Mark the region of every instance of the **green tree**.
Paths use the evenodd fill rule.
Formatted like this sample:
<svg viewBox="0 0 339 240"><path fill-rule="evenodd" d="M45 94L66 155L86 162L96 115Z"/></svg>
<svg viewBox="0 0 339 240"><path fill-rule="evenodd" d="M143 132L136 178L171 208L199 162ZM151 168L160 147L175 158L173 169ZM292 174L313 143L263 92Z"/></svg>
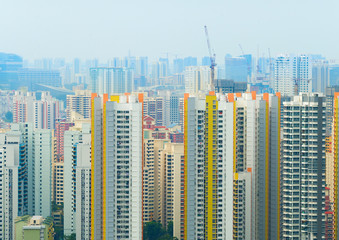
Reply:
<svg viewBox="0 0 339 240"><path fill-rule="evenodd" d="M64 239L67 240L76 240L76 234L75 233L71 233L73 234L66 236L65 234Z"/></svg>
<svg viewBox="0 0 339 240"><path fill-rule="evenodd" d="M165 232L161 224L161 223L154 221L150 222L147 222L144 226L144 231L143 229L144 236L144 240L158 240L163 236Z"/></svg>
<svg viewBox="0 0 339 240"><path fill-rule="evenodd" d="M167 228L167 232L170 237L173 237L173 221L169 221L171 222L168 222Z"/></svg>

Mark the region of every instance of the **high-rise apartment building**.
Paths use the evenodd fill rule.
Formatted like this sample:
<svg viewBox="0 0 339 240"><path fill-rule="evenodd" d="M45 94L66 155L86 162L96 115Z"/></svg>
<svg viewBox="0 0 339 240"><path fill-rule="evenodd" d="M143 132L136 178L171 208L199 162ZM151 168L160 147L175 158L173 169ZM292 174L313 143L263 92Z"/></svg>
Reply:
<svg viewBox="0 0 339 240"><path fill-rule="evenodd" d="M137 99L135 95L125 96L111 96L109 101L107 93L101 97L97 97L93 93L92 104L92 125L91 130L92 138L91 155L92 155L91 168L91 239L142 239L142 128L142 94Z"/></svg>
<svg viewBox="0 0 339 240"><path fill-rule="evenodd" d="M14 123L33 122L34 117L33 104L36 100L36 97L34 92L28 92L25 94L21 92L17 91L16 91L14 96L13 97L13 121Z"/></svg>
<svg viewBox="0 0 339 240"><path fill-rule="evenodd" d="M64 152L64 135L65 131L67 131L75 124L71 122L66 122L66 120L64 119L60 119L56 121L55 126L55 132L56 150L56 161L59 162L63 162Z"/></svg>
<svg viewBox="0 0 339 240"><path fill-rule="evenodd" d="M68 184L64 184L64 234L69 235L80 232L79 235L77 234L78 239L90 239L90 219L89 221L90 213L90 168L91 156L90 152L91 140L90 124L82 124L81 129L72 128L68 131L65 132L64 139L64 181ZM87 222L83 220L87 218Z"/></svg>
<svg viewBox="0 0 339 240"><path fill-rule="evenodd" d="M151 117L156 120L155 121L157 126L163 126L165 125L166 113L166 100L162 97L148 97L144 99L143 105L144 111L144 115L147 115Z"/></svg>
<svg viewBox="0 0 339 240"><path fill-rule="evenodd" d="M326 107L325 98L320 94L313 93L305 94L301 94L294 97L292 101L284 103L283 114L283 118L281 154L281 229L281 239L323 239L325 228L325 157L325 145Z"/></svg>
<svg viewBox="0 0 339 240"><path fill-rule="evenodd" d="M136 77L146 77L148 74L148 57L137 57L136 60L135 73Z"/></svg>
<svg viewBox="0 0 339 240"><path fill-rule="evenodd" d="M329 86L339 85L339 65L335 64L337 65L331 65L329 68L329 76L330 74Z"/></svg>
<svg viewBox="0 0 339 240"><path fill-rule="evenodd" d="M180 111L180 101L184 100L180 94L175 94L167 91L165 92L160 92L158 97L146 97L144 100L144 116L147 115L155 119L157 126L168 126L171 124L180 124L180 117L182 117L183 111Z"/></svg>
<svg viewBox="0 0 339 240"><path fill-rule="evenodd" d="M336 86L327 87L326 90L326 128L326 132L327 136L331 136L332 135L333 125L334 107L334 97L336 92L339 92L339 85L334 85Z"/></svg>
<svg viewBox="0 0 339 240"><path fill-rule="evenodd" d="M178 74L183 72L185 68L184 64L184 60L180 58L177 58L173 60L173 72L174 74Z"/></svg>
<svg viewBox="0 0 339 240"><path fill-rule="evenodd" d="M51 144L52 140L52 135L51 130L33 130L32 124L24 123L12 124L11 130L0 134L0 190L1 194L0 201L0 226L0 237L3 239L14 239L14 221L17 216L40 214L49 217L51 212L51 172L52 154L53 148Z"/></svg>
<svg viewBox="0 0 339 240"><path fill-rule="evenodd" d="M254 93L219 95L213 93L203 98L185 96L185 172L185 201L184 214L185 220L184 239L279 239L279 166L280 98L276 96L266 94L258 96Z"/></svg>
<svg viewBox="0 0 339 240"><path fill-rule="evenodd" d="M152 131L148 130L144 130L144 149L143 172L143 218L144 222L157 221L163 223L163 218L164 214L163 210L164 195L161 193L164 193L163 188L161 190L161 182L165 180L160 178L165 176L161 172L161 154L164 149L165 144L170 142L168 138L160 139L156 139L150 135L152 135Z"/></svg>
<svg viewBox="0 0 339 240"><path fill-rule="evenodd" d="M173 235L179 239L184 239L184 214L182 210L184 207L184 147L183 143L175 143L170 139L171 133L171 129L160 127L156 127L153 119L148 116L144 117L143 166L143 218L144 222L157 221L161 223L166 228L170 222L173 222Z"/></svg>
<svg viewBox="0 0 339 240"><path fill-rule="evenodd" d="M76 169L76 216L76 235L78 240L91 240L91 178L91 145L90 141L84 141L76 145L76 157L77 155L76 164L77 164Z"/></svg>
<svg viewBox="0 0 339 240"><path fill-rule="evenodd" d="M22 142L22 137L17 125L15 125L10 132L0 134L0 195L1 193L0 202L0 239L14 239L15 233L15 217L24 215L28 213L28 181L27 150L26 145Z"/></svg>
<svg viewBox="0 0 339 240"><path fill-rule="evenodd" d="M327 61L324 61L320 62L316 62L312 64L312 88L313 92L318 92L325 93L327 87L329 86L330 82L329 65Z"/></svg>
<svg viewBox="0 0 339 240"><path fill-rule="evenodd" d="M281 55L276 58L274 65L274 75L271 83L271 87L274 91L279 92L283 95L292 96L299 93L299 92L304 93L311 92L311 88L312 84L311 82L312 74L312 70L311 63L307 55L296 55L298 56L290 55Z"/></svg>
<svg viewBox="0 0 339 240"><path fill-rule="evenodd" d="M55 204L60 205L64 203L64 162L58 162L54 161L56 162L52 162L52 202L53 200ZM68 184L68 182L65 183Z"/></svg>
<svg viewBox="0 0 339 240"><path fill-rule="evenodd" d="M54 129L56 120L60 117L60 111L62 107L60 102L52 97L49 92L41 92L40 100L37 99L36 93L31 92L25 93L17 92L13 98L13 123L24 123L26 122L34 124L34 128L41 129Z"/></svg>
<svg viewBox="0 0 339 240"><path fill-rule="evenodd" d="M152 66L152 77L151 81L152 85L161 85L163 81L163 79L169 75L168 70L168 62L166 61L160 61L160 60L158 61L153 63Z"/></svg>
<svg viewBox="0 0 339 240"><path fill-rule="evenodd" d="M52 161L54 152L53 141L53 135L51 130L47 129L36 129L33 133L33 156L34 181L33 190L34 194L33 201L34 211L35 215L39 215L45 218L51 215L51 199L52 191L51 193L52 177Z"/></svg>
<svg viewBox="0 0 339 240"><path fill-rule="evenodd" d="M182 211L184 208L184 191L183 191L185 183L184 182L184 146L183 144L167 142L159 153L160 154L158 162L158 177L159 181L157 185L159 186L158 198L159 210L160 210L159 219L164 227L167 227L170 222L173 222L173 236L179 239L184 239L184 212Z"/></svg>
<svg viewBox="0 0 339 240"><path fill-rule="evenodd" d="M186 67L184 74L185 86L185 92L189 93L193 93L204 92L209 89L211 76L210 68L207 66L189 66L191 67Z"/></svg>
<svg viewBox="0 0 339 240"><path fill-rule="evenodd" d="M98 68L90 68L91 84L91 91L100 94L108 93L109 94L116 94L128 92L132 92L134 89L134 73L132 69L128 68L110 68L100 67Z"/></svg>
<svg viewBox="0 0 339 240"><path fill-rule="evenodd" d="M91 115L91 92L88 90L76 90L74 95L67 95L66 106L66 113L67 121L70 122L71 118L72 112L75 112L81 115L85 119L89 119Z"/></svg>
<svg viewBox="0 0 339 240"><path fill-rule="evenodd" d="M333 104L334 108L333 129L333 167L332 171L331 171L333 175L332 179L333 183L333 204L334 216L333 223L334 227L333 232L334 234L333 239L338 239L339 235L339 221L338 206L338 202L339 190L338 192L339 182L339 170L338 166L339 156L339 92L334 93L334 102Z"/></svg>

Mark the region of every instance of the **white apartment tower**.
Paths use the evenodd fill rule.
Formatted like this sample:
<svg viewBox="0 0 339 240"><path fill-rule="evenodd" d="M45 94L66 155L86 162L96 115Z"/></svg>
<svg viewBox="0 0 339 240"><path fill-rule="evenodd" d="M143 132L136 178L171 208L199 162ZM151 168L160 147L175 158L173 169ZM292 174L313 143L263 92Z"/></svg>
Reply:
<svg viewBox="0 0 339 240"><path fill-rule="evenodd" d="M51 192L52 168L53 150L52 131L48 129L36 129L33 134L33 150L34 178L34 182L33 189L34 195L33 199L34 213L36 215L42 216L45 218L51 215Z"/></svg>
<svg viewBox="0 0 339 240"><path fill-rule="evenodd" d="M107 93L101 97L97 97L93 93L92 104L92 143L91 152L92 156L91 169L91 239L142 239L142 128L142 102L143 96L139 94L139 100L135 95L125 96L111 96L109 101Z"/></svg>
<svg viewBox="0 0 339 240"><path fill-rule="evenodd" d="M210 89L209 85L210 85L211 74L209 66L190 66L185 68L184 74L185 88L185 92L189 93L193 93L204 92L209 89Z"/></svg>
<svg viewBox="0 0 339 240"><path fill-rule="evenodd" d="M91 157L90 150L91 139L90 124L83 124L80 130L73 129L65 132L64 139L64 182L67 184L64 184L64 235L70 235L73 233L77 233L77 239L90 239L90 219L89 221L90 214L90 161ZM89 220L85 221L85 219Z"/></svg>
<svg viewBox="0 0 339 240"><path fill-rule="evenodd" d="M122 68L100 67L95 68L90 68L91 86L91 92L101 94L107 93L112 94L122 94L126 92L132 92L134 89L134 73L133 69L129 68Z"/></svg>
<svg viewBox="0 0 339 240"><path fill-rule="evenodd" d="M40 215L46 217L50 216L51 212L51 174L52 154L53 150L52 145L52 134L51 130L37 129L33 131L32 124L26 123L12 124L10 131L0 134L0 228L0 239L14 239L14 221L17 216L30 215Z"/></svg>
<svg viewBox="0 0 339 240"><path fill-rule="evenodd" d="M28 210L28 197L27 186L28 182L27 175L28 170L27 168L26 147L22 142L21 133L18 128L18 125L14 125L10 132L0 134L0 208L0 239L14 239L15 231L15 217L27 214Z"/></svg>
<svg viewBox="0 0 339 240"><path fill-rule="evenodd" d="M90 138L89 141L84 141L76 146L77 161L76 172L76 211L76 232L77 240L90 240L91 235L91 210L90 212L91 206L91 149Z"/></svg>
<svg viewBox="0 0 339 240"><path fill-rule="evenodd" d="M276 58L274 65L274 75L272 80L271 85L275 92L280 92L284 96L292 96L300 92L305 93L312 91L312 84L311 80L312 76L312 70L311 63L307 55L281 55Z"/></svg>

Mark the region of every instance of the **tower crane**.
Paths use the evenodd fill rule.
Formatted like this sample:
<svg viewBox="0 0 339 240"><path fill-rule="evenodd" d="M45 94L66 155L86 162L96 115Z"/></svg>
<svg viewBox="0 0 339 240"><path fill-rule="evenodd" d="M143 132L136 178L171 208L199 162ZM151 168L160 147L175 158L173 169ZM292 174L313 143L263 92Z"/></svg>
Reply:
<svg viewBox="0 0 339 240"><path fill-rule="evenodd" d="M212 50L210 44L209 37L208 33L207 26L204 26L205 30L205 32L207 43L208 48L209 52L211 65L210 64L211 74L211 81L210 85L211 91L214 91L215 85L214 87L215 70L215 66L217 65L215 61L216 57L216 54Z"/></svg>
<svg viewBox="0 0 339 240"><path fill-rule="evenodd" d="M239 46L239 47L242 53L243 58L245 58L247 67L247 76L249 77L250 76L251 68L250 64L245 56L245 54L241 45L240 43Z"/></svg>

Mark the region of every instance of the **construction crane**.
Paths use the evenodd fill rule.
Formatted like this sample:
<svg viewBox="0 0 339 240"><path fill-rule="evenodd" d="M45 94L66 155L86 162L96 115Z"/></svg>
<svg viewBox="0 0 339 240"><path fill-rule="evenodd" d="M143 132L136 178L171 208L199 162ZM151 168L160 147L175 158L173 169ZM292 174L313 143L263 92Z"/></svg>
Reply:
<svg viewBox="0 0 339 240"><path fill-rule="evenodd" d="M312 78L310 79L304 79L298 78L294 78L294 94L297 95L298 95L300 91L300 87L301 81L303 81L307 82L308 85L312 80Z"/></svg>
<svg viewBox="0 0 339 240"><path fill-rule="evenodd" d="M210 44L209 37L208 33L207 26L204 26L208 49L209 51L210 59L211 65L210 63L211 75L211 84L210 82L211 91L214 91L215 87L214 85L215 71L215 66L217 65L215 61L216 58L216 54L213 52L212 51Z"/></svg>
<svg viewBox="0 0 339 240"><path fill-rule="evenodd" d="M269 79L271 85L272 79L272 61L270 48L268 48L269 62Z"/></svg>
<svg viewBox="0 0 339 240"><path fill-rule="evenodd" d="M247 77L250 77L251 68L250 63L249 63L247 58L246 57L242 47L240 43L239 46L239 47L242 53L242 57L245 58L247 67Z"/></svg>

